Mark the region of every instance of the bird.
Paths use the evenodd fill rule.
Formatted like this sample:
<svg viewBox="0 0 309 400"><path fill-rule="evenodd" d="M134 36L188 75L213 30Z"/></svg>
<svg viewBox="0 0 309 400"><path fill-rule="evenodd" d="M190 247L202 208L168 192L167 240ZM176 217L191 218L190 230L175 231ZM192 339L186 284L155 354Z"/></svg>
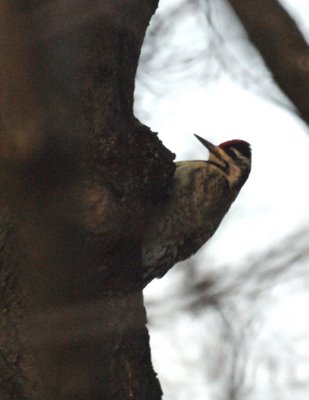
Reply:
<svg viewBox="0 0 309 400"><path fill-rule="evenodd" d="M207 140L195 134L195 136L209 151L208 160L193 160L176 162L176 167L168 197L164 201L149 207L146 220L146 226L142 240L142 262L144 287L154 279L163 277L173 265L188 258L194 254L212 237L249 176L251 169L251 147L249 143L243 140L237 139L226 141L216 146Z"/></svg>

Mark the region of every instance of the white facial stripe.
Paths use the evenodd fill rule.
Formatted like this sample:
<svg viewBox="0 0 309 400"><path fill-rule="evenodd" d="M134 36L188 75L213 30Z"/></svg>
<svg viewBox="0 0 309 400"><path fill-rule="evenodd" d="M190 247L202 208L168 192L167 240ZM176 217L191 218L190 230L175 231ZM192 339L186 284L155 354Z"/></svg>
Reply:
<svg viewBox="0 0 309 400"><path fill-rule="evenodd" d="M238 182L242 174L242 170L240 165L235 160L235 159L230 156L221 148L216 148L220 155L219 157L214 154L211 154L210 160L212 159L217 164L221 165L223 169L226 169L226 176L231 186ZM247 157L243 156L238 150L234 148L230 148L229 150L234 152L235 158L248 165L251 164ZM225 168L228 164L228 169Z"/></svg>
<svg viewBox="0 0 309 400"><path fill-rule="evenodd" d="M238 159L243 160L241 161L248 165L250 165L250 160L237 150L237 149L234 148L230 149L235 153Z"/></svg>

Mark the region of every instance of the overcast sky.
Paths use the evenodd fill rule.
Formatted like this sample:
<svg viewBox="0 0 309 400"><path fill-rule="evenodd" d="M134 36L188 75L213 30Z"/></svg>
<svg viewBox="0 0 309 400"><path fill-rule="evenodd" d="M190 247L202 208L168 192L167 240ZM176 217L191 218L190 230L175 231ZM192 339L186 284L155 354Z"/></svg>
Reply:
<svg viewBox="0 0 309 400"><path fill-rule="evenodd" d="M237 137L251 142L253 155L252 173L228 215L211 241L199 252L198 259L202 260L204 255L214 268L229 264L231 268L243 263L279 242L293 232L308 226L309 218L308 200L309 196L309 138L308 129L289 109L289 104L273 85L257 54L245 44L246 38L242 28L236 25L233 14L222 16L222 5L220 0L209 1L217 6L212 9L212 16L216 22L219 36L213 35L207 23L202 1L186 2L188 9L183 12L173 12L174 17L169 14L166 30L170 36L160 38L156 57L152 57L147 72L140 66L136 88L136 115L156 132L166 146L177 155L177 160L207 158L207 152L193 136L194 132L217 144ZM160 329L151 328L151 335L154 363L162 382L166 400L216 400L221 398L215 390L210 391L205 375L205 370L199 366L202 349L201 343L212 339L203 335L203 326L200 321L173 313L161 325ZM303 343L296 342L292 339L308 332L308 318L303 316L307 314L309 298L304 291L291 295L289 288L281 288L281 295L272 298L266 318L268 328L261 333L259 345L268 347L270 339L284 333L284 338L290 338L296 350L304 351ZM299 24L306 36L309 30L309 0L283 0ZM145 291L146 299L154 299L173 290L168 277L152 283ZM161 0L159 14L153 19L153 24L166 16L167 11L179 0ZM296 371L297 379L308 379L308 365ZM187 69L183 64L184 59L187 63ZM194 10L193 5L201 5ZM263 394L259 398L267 399Z"/></svg>
<svg viewBox="0 0 309 400"><path fill-rule="evenodd" d="M246 258L248 253L259 251L284 237L292 231L308 224L309 218L309 180L307 175L309 170L309 137L307 127L290 111L273 100L282 100L267 76L262 80L258 58L253 61L244 59L239 65L230 67L233 72L221 70L219 76L212 80L202 82L199 73L196 78L185 71L178 79L173 79L173 72L177 71L177 64L174 69L159 70L156 80L169 83L159 96L150 91L144 91L139 106L146 108L146 123L155 131L159 132L159 137L168 148L176 154L177 160L190 159L204 159L208 156L204 147L193 137L194 132L216 144L235 138L240 138L252 143L253 162L251 175L221 228L206 248L211 257L218 258L218 263ZM201 49L209 44L205 36L201 16L194 17L189 13L182 16L181 30L177 32L177 22L174 44L182 49L183 44L180 38L184 38L188 47ZM304 27L306 21L309 27L309 6L306 1L292 0L294 11L298 11ZM251 73L253 78L249 85L245 85L240 72ZM227 42L228 51L232 54L240 54ZM162 0L162 10L173 0ZM237 42L237 28L232 42ZM239 66L240 71L236 77L233 68L237 71ZM218 251L223 245L226 251ZM204 64L198 60L200 69ZM257 72L249 69L256 66ZM261 83L254 81L255 76ZM242 42L241 33L238 40Z"/></svg>

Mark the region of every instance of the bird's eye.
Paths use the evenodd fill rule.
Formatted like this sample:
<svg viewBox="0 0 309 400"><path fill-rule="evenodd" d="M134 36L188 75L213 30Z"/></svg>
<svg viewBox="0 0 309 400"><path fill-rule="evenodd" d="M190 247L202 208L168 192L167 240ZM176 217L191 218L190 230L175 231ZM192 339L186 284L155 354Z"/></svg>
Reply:
<svg viewBox="0 0 309 400"><path fill-rule="evenodd" d="M231 147L224 149L227 154L233 159L236 160L238 157L236 151Z"/></svg>
<svg viewBox="0 0 309 400"><path fill-rule="evenodd" d="M240 155L250 160L251 158L251 149L250 144L244 141L240 140L230 140L232 141L225 142L220 144L219 147L225 151L229 156L235 159L235 156L237 159Z"/></svg>

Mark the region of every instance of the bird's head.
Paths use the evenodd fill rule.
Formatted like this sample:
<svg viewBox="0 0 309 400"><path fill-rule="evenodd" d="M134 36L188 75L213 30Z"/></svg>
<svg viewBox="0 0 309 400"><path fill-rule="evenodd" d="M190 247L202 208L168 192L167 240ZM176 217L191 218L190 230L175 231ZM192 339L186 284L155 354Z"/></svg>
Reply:
<svg viewBox="0 0 309 400"><path fill-rule="evenodd" d="M214 165L224 173L232 188L240 189L247 179L250 173L251 167L251 148L249 143L245 141L237 139L224 142L217 146L214 145L205 139L195 134L196 138L209 150L209 157L208 162Z"/></svg>

